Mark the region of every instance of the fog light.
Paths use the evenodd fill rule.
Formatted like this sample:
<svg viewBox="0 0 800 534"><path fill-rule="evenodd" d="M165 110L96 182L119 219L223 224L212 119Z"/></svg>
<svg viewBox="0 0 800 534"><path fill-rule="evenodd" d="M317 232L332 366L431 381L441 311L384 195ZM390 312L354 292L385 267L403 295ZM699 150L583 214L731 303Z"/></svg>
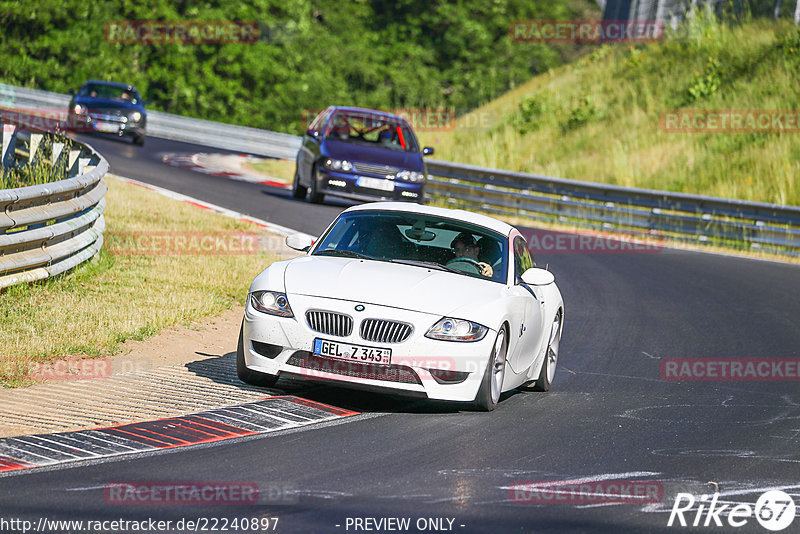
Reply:
<svg viewBox="0 0 800 534"><path fill-rule="evenodd" d="M339 180L329 180L327 185L341 187L346 187L346 182Z"/></svg>
<svg viewBox="0 0 800 534"><path fill-rule="evenodd" d="M405 191L404 190L401 194L401 196L415 198L419 197L418 196L418 194L413 192Z"/></svg>

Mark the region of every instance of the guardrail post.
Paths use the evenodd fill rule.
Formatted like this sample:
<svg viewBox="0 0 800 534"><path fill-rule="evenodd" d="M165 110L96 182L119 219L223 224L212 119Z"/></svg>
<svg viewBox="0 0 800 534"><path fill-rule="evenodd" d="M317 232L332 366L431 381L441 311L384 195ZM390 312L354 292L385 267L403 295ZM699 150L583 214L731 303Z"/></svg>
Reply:
<svg viewBox="0 0 800 534"><path fill-rule="evenodd" d="M55 167L58 161L62 154L62 152L65 146L64 142L53 141L52 147L51 164Z"/></svg>
<svg viewBox="0 0 800 534"><path fill-rule="evenodd" d="M70 149L68 154L67 173L70 178L79 174L78 170L80 164L79 159L82 150Z"/></svg>
<svg viewBox="0 0 800 534"><path fill-rule="evenodd" d="M64 149L67 143L60 141L56 141L54 140L52 144L51 157L51 165L54 171L55 172L64 175L65 173L64 169L68 167L64 159L69 156Z"/></svg>
<svg viewBox="0 0 800 534"><path fill-rule="evenodd" d="M29 139L29 156L28 163L32 163L37 156L38 151L42 140L43 140L43 134L39 133L31 133Z"/></svg>
<svg viewBox="0 0 800 534"><path fill-rule="evenodd" d="M0 164L2 167L9 168L14 167L16 161L15 157L16 141L18 132L16 126L12 125L2 124L2 149L0 152Z"/></svg>
<svg viewBox="0 0 800 534"><path fill-rule="evenodd" d="M91 161L91 157L78 157L78 170L77 174L80 175L84 174L90 170L89 167Z"/></svg>
<svg viewBox="0 0 800 534"><path fill-rule="evenodd" d="M86 158L88 160L83 168L82 174L89 172L95 168L99 163L99 158L95 156L90 156Z"/></svg>

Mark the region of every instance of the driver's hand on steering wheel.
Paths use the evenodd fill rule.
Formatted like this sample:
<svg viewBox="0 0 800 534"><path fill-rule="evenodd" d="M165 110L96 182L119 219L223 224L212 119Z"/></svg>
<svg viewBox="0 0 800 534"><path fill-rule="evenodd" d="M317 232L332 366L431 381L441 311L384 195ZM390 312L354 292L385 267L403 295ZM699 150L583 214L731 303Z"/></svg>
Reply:
<svg viewBox="0 0 800 534"><path fill-rule="evenodd" d="M493 275L493 270L492 266L487 263L483 262L478 262L478 266L480 267L480 274L486 277L492 277Z"/></svg>

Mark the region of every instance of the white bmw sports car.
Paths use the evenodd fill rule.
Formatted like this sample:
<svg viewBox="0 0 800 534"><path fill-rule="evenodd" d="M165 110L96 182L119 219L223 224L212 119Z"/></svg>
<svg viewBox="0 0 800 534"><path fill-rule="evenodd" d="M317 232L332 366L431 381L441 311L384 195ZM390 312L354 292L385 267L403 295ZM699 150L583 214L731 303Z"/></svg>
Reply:
<svg viewBox="0 0 800 534"><path fill-rule="evenodd" d="M474 402L478 410L494 410L502 392L527 384L540 391L549 390L555 374L564 317L563 300L550 271L535 268L524 237L513 226L489 217L465 211L384 201L352 207L342 212L316 241L299 235L286 238L290 247L307 252L304 256L272 264L255 278L250 287L237 353L237 371L241 381L271 387L281 375L335 382L341 386L420 396L438 400Z"/></svg>

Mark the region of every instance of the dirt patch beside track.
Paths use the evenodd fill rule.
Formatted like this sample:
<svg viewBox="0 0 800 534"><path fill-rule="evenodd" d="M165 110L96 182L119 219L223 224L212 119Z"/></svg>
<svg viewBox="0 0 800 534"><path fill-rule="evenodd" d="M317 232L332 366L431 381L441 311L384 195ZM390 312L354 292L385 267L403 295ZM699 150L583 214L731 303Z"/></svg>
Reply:
<svg viewBox="0 0 800 534"><path fill-rule="evenodd" d="M238 307L198 323L166 329L147 341L127 341L119 354L106 360L110 367L110 375L89 379L50 379L27 388L0 390L0 437L84 429L168 417L262 399L271 395L268 390L247 385L238 380L235 369L235 352L243 308Z"/></svg>

